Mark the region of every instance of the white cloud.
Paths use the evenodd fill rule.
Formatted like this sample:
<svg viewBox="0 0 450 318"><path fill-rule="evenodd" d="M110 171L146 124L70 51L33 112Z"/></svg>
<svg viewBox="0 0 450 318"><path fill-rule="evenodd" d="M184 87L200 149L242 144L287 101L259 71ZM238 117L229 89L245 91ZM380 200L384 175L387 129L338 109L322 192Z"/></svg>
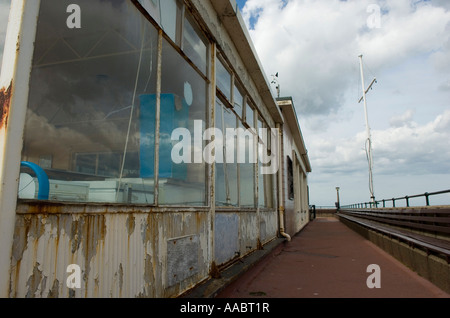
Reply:
<svg viewBox="0 0 450 318"><path fill-rule="evenodd" d="M450 170L450 110L447 110L432 121L423 125L419 125L412 121L413 112L408 112L398 117L398 122L408 122L409 124L397 125L385 130L372 130L372 137L374 161L374 170L378 174L386 175L399 174L413 174L417 175L441 173L446 175ZM351 138L339 138L333 137L325 138L312 136L308 141L314 145L309 154L315 170L322 174L329 174L342 175L361 172L367 169L367 164L365 150L366 133L362 132Z"/></svg>
<svg viewBox="0 0 450 318"><path fill-rule="evenodd" d="M382 164L377 171L382 174L412 174L416 175L433 174L447 174L450 170L450 110L449 110L438 116L435 120L424 125L419 125L415 124L392 128L382 131L374 131L374 151Z"/></svg>
<svg viewBox="0 0 450 318"><path fill-rule="evenodd" d="M409 109L404 113L400 115L396 116L393 116L390 120L390 126L393 127L397 127L408 126L412 125L412 120L416 111Z"/></svg>
<svg viewBox="0 0 450 318"><path fill-rule="evenodd" d="M282 94L293 96L302 115L326 114L341 107L344 102L344 92L358 74L357 56L361 53L367 55L368 62L376 71L393 65L408 56L437 51L435 59L437 64L447 63L449 54L444 54L449 50L445 46L445 39L449 39L450 12L442 7L438 7L428 2L412 5L416 1L402 0L379 2L383 13L380 29L369 29L366 23L371 14L366 11L373 0L344 1L294 0L286 1L276 0L248 0L242 14L249 25L257 19L250 33L261 60L269 75L279 72Z"/></svg>

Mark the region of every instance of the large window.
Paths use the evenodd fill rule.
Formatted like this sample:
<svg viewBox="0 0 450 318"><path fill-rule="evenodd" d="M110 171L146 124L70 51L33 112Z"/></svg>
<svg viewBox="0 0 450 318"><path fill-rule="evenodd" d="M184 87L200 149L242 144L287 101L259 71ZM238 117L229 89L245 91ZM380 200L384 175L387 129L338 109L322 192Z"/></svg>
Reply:
<svg viewBox="0 0 450 318"><path fill-rule="evenodd" d="M157 31L129 1L113 1L87 0L77 1L82 13L82 29L69 29L66 23L66 8L74 1L68 0L47 0L41 2L31 77L29 101L26 120L22 160L42 165L50 181L49 199L76 201L153 203L153 177L143 175L143 161L150 159L139 156L144 148L153 145L155 140L142 138L141 133L147 123L141 121L141 97L156 94L157 54ZM19 189L19 197L28 191L26 186Z"/></svg>
<svg viewBox="0 0 450 318"><path fill-rule="evenodd" d="M197 72L168 42L164 40L162 52L162 71L161 108L161 118L159 160L160 193L159 202L161 204L204 205L206 201L206 168L204 162L196 163L194 159L202 156L203 143L201 140L201 147L195 147L198 141L193 139L202 137L195 134L195 126L206 128L207 98L207 83ZM182 141L184 146L182 150L190 153L183 162L174 161L172 157L173 145ZM172 140L172 133L177 129L186 129L189 133L185 140Z"/></svg>
<svg viewBox="0 0 450 318"><path fill-rule="evenodd" d="M241 83L220 52L216 61L215 74L218 95L213 123L208 122L210 56L208 40L181 0L138 0L139 4L129 0L46 0L41 2L32 68L22 156L23 166L19 188L19 198L40 198L39 177L32 165L40 167L49 181L48 199L58 201L97 202L202 206L207 204L207 168L203 155L206 144L201 133L213 125L223 132L221 158L216 157L216 177L215 184L216 204L220 206L271 207L273 196L272 176L259 176L259 193L256 192L256 173L258 165L258 153L257 128L262 127L262 120L257 121L258 113ZM82 14L82 28L68 28L66 8L73 3L79 4ZM158 29L140 12L139 3L162 29L162 43ZM229 128L235 133L230 137L226 134Z"/></svg>
<svg viewBox="0 0 450 318"><path fill-rule="evenodd" d="M206 127L207 97L208 43L188 13L183 14L181 1L140 1L146 9L156 3L159 8L158 22L172 42L164 39L162 48L158 47L158 31L142 14L130 0L47 0L41 2L31 77L29 102L26 120L22 162L39 165L48 177L50 185L48 199L57 201L110 202L159 204L206 205L206 175L204 163L174 163L171 157L172 142L171 135L176 128L184 128L192 132L196 122ZM37 198L37 183L35 172L23 167L18 198ZM74 2L80 6L82 14L82 28L74 29L67 28L65 11ZM159 195L157 203L154 196L156 155L159 159ZM157 92L158 66L162 62L161 92ZM188 60L182 57L171 43L184 47ZM159 151L155 141L158 123L160 127ZM157 101L160 101L161 118L157 118ZM194 153L202 150L190 146L187 151ZM158 62L158 52L161 48L162 60Z"/></svg>

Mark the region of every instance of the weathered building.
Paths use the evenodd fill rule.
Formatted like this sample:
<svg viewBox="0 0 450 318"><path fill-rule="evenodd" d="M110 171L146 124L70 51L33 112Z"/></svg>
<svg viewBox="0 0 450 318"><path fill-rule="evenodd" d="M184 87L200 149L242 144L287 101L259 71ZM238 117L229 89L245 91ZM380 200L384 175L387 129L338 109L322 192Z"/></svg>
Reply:
<svg viewBox="0 0 450 318"><path fill-rule="evenodd" d="M279 236L289 237L299 231L309 220L307 176L311 168L291 98L275 100L234 0L12 0L1 74L0 168L0 293L1 297L176 297L219 271L225 266L261 247ZM81 272L77 282L77 267Z"/></svg>

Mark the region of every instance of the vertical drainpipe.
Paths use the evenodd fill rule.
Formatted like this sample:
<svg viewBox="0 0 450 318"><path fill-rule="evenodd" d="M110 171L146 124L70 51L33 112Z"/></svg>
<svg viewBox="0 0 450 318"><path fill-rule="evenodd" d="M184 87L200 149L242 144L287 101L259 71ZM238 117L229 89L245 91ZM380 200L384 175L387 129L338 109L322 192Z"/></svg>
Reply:
<svg viewBox="0 0 450 318"><path fill-rule="evenodd" d="M13 0L11 4L8 27L5 44L2 69L0 81L0 194L0 298L9 297L12 249L15 225L15 220L21 157L25 120L28 100L29 84L34 46L40 2L39 0Z"/></svg>
<svg viewBox="0 0 450 318"><path fill-rule="evenodd" d="M291 237L285 232L284 215L285 208L284 207L285 199L284 201L283 184L283 154L284 150L283 139L283 132L281 124L277 122L277 129L279 130L278 139L278 144L279 148L278 155L279 165L278 178L279 190L278 188L279 201L278 199L279 207L278 209L279 213L279 230L281 235L287 239L287 241L291 241Z"/></svg>

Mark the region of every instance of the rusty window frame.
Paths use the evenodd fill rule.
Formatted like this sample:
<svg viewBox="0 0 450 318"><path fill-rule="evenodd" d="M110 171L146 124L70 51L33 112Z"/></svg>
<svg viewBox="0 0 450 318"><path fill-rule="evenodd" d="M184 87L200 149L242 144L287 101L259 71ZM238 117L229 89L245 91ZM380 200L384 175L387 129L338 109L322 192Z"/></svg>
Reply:
<svg viewBox="0 0 450 318"><path fill-rule="evenodd" d="M185 54L182 48L183 44L184 22L187 13L189 15L192 21L196 23L195 27L196 31L200 31L202 36L208 43L207 47L208 53L211 49L211 39L205 32L200 21L197 19L191 10L186 4L186 1L181 0L177 0L177 4L181 7L180 21L177 21L177 28L180 28L177 34L175 41L165 32L159 24L139 2L138 0L130 0L141 12L145 17L148 20L162 33L163 38L169 42L180 55L184 57L189 64L203 77L208 84L211 84L210 76L209 75L211 67L212 62L210 58L210 54L207 54L207 67L206 74L200 70L198 66Z"/></svg>
<svg viewBox="0 0 450 318"><path fill-rule="evenodd" d="M174 48L177 53L184 58L189 65L203 78L207 86L211 86L211 71L213 68L212 63L216 63L212 59L213 42L210 36L204 31L205 29L202 24L193 13L191 8L187 4L185 0L180 0L176 1L181 5L181 23L184 23L186 12L188 11L192 19L196 24L197 30L201 31L204 38L207 42L207 69L205 75L199 68L182 50L183 29L183 24L179 33L179 45L170 38L164 31L158 23L141 4L138 0L130 0L150 23L157 29L160 37L158 51L158 64L159 72L162 72L161 68L162 58L162 45L163 39ZM156 147L159 147L159 141L155 144L155 185L154 206L168 208L177 206L175 205L162 205L158 203L159 195L159 175L158 177L159 167L156 167L159 163L159 151ZM209 165L205 163L205 204L201 206L189 206L189 207L202 209L206 207L210 208L214 203L212 201L209 193L212 181L210 179ZM211 111L211 100L215 100L214 99L209 89L206 89L206 112L205 116L207 128L211 126L211 119L209 115ZM158 80L160 83L156 93L159 97L161 92L161 74L158 74ZM160 122L160 114L157 114L157 126ZM158 112L160 106L160 102L157 102ZM155 134L155 136L159 135L159 129Z"/></svg>

